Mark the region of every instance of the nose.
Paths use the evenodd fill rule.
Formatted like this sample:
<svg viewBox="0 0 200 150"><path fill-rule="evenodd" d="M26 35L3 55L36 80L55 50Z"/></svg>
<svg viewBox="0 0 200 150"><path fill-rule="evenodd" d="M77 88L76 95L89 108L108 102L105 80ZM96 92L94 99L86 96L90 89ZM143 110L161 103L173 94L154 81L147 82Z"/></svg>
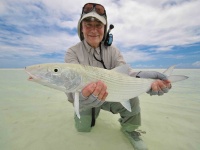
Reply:
<svg viewBox="0 0 200 150"><path fill-rule="evenodd" d="M97 31L98 28L95 26L91 26L90 29L90 31Z"/></svg>

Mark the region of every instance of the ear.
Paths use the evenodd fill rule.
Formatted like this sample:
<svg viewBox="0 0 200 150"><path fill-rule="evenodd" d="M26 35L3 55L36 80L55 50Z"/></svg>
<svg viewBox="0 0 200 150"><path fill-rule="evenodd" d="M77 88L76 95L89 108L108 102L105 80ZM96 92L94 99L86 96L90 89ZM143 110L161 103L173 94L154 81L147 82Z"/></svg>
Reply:
<svg viewBox="0 0 200 150"><path fill-rule="evenodd" d="M83 31L82 26L82 21L80 24L80 36L82 41L84 38L83 33L82 29Z"/></svg>
<svg viewBox="0 0 200 150"><path fill-rule="evenodd" d="M82 34L83 30L83 20L80 25L80 31Z"/></svg>

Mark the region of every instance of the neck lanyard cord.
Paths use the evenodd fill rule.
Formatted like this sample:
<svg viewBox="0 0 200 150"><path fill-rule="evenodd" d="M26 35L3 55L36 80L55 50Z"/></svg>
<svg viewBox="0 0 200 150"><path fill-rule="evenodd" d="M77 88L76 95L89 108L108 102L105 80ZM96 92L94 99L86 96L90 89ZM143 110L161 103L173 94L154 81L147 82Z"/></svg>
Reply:
<svg viewBox="0 0 200 150"><path fill-rule="evenodd" d="M102 55L101 42L100 45L100 55L101 59L99 60L97 59L94 53L93 52L93 56L97 61L101 62L105 70L106 69L107 69L105 65L103 60Z"/></svg>

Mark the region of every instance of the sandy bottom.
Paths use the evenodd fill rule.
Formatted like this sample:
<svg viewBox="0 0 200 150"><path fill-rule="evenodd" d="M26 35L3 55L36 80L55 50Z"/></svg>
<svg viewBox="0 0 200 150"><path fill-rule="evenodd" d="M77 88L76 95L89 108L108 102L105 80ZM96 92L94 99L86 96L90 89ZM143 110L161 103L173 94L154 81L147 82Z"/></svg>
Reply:
<svg viewBox="0 0 200 150"><path fill-rule="evenodd" d="M74 113L72 105L67 100L65 94L59 91L38 85L38 84L26 81L26 76L19 73L17 77L19 80L14 79L13 76L6 76L6 80L1 80L1 85L4 84L1 88L0 95L0 150L81 150L120 150L124 149L129 150L133 150L132 146L124 135L120 130L120 126L118 122L119 115L114 115L108 112L102 111L97 121L95 126L90 133L81 133L77 132L74 126L74 121L73 117ZM194 93L183 91L187 89L179 85L173 87L178 91L172 89L170 93L161 97L152 97L146 94L142 95L140 98L142 112L142 126L139 128L147 133L142 135L142 138L148 146L150 150L200 150L200 104L199 97L191 98ZM179 92L181 88L183 88L180 93Z"/></svg>

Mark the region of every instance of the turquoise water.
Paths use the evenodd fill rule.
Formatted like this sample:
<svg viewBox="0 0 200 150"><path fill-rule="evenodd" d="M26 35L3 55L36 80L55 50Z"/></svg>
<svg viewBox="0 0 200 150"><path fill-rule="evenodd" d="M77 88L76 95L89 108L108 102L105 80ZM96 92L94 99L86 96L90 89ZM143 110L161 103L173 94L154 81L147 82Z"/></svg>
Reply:
<svg viewBox="0 0 200 150"><path fill-rule="evenodd" d="M45 87L35 83L27 81L28 77L24 71L19 69L14 70L2 69L0 71L0 150L52 150L58 149L61 150L69 150L80 149L84 150L89 149L93 150L112 149L118 150L125 149L129 150L133 149L131 145L120 131L120 126L117 120L120 117L107 112L102 111L95 127L91 133L77 133L74 127L73 114L73 108L67 100L65 94L59 91ZM199 142L200 138L200 93L200 69L193 70L193 69L182 70L176 69L173 74L180 74L189 76L189 79L175 84L169 93L161 97L150 96L147 94L142 95L140 99L142 111L142 124L141 129L147 131L147 134L143 135L143 138L149 147L149 149L158 150L178 150L176 149L186 150L190 149L195 150L199 150L200 146Z"/></svg>

